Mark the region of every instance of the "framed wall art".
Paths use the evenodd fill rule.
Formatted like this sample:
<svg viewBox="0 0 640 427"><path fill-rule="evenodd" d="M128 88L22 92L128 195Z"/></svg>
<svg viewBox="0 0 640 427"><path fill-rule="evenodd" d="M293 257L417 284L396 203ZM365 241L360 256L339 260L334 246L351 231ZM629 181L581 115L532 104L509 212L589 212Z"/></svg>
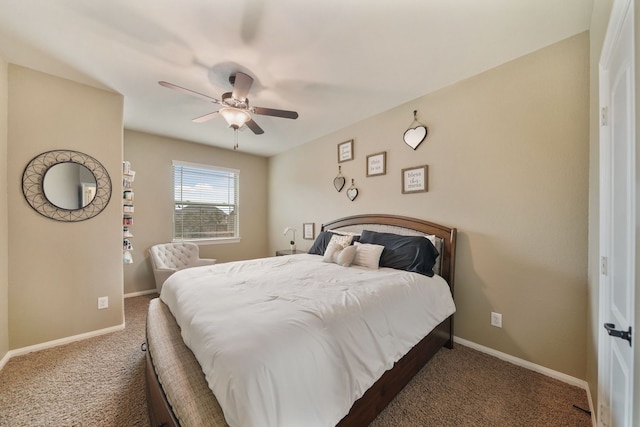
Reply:
<svg viewBox="0 0 640 427"><path fill-rule="evenodd" d="M303 239L308 240L314 240L315 236L315 224L313 223L303 223Z"/></svg>
<svg viewBox="0 0 640 427"><path fill-rule="evenodd" d="M386 175L386 152L381 152L366 156L367 171L366 176L369 177L381 175Z"/></svg>
<svg viewBox="0 0 640 427"><path fill-rule="evenodd" d="M423 192L427 192L428 176L427 178L428 166L423 164L422 166L418 166L402 169L402 193L406 194Z"/></svg>
<svg viewBox="0 0 640 427"><path fill-rule="evenodd" d="M353 139L340 143L337 147L338 157L338 163L349 161L354 159Z"/></svg>

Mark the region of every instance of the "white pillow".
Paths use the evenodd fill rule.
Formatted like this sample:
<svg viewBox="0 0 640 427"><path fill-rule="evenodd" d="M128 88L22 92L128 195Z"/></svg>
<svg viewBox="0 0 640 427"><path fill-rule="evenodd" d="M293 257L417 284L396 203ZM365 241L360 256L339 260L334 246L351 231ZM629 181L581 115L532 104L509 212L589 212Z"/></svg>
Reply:
<svg viewBox="0 0 640 427"><path fill-rule="evenodd" d="M344 248L338 244L334 243L330 243L327 248L323 257L323 262L330 263L334 263L344 267L349 267L352 263L356 253L356 246L348 246Z"/></svg>
<svg viewBox="0 0 640 427"><path fill-rule="evenodd" d="M353 239L353 236L349 235L340 235L334 234L331 238L327 246L327 247L332 244L336 244L343 248L344 248L350 245Z"/></svg>
<svg viewBox="0 0 640 427"><path fill-rule="evenodd" d="M379 269L379 261L382 253L385 247L381 245L371 244L363 244L359 242L355 242L354 246L356 249L355 258L354 256L353 264L363 266L372 269Z"/></svg>

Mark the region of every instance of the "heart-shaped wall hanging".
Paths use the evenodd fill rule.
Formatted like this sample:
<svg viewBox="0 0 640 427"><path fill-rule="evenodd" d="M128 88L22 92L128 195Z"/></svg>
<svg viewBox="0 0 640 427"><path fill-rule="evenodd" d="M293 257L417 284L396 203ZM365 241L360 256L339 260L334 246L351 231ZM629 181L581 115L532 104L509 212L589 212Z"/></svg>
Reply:
<svg viewBox="0 0 640 427"><path fill-rule="evenodd" d="M354 201L358 194L358 190L357 189L354 185L354 179L352 179L351 182L351 186L346 192L347 197L352 201Z"/></svg>
<svg viewBox="0 0 640 427"><path fill-rule="evenodd" d="M353 187L352 187L348 189L346 193L348 198L352 201L357 197L358 193L358 192L357 188Z"/></svg>
<svg viewBox="0 0 640 427"><path fill-rule="evenodd" d="M427 136L427 128L424 126L420 126L406 130L403 136L403 141L413 149L416 150L417 148Z"/></svg>
<svg viewBox="0 0 640 427"><path fill-rule="evenodd" d="M344 186L346 181L344 177L341 174L341 166L339 166L339 170L338 175L334 178L333 182L335 189L339 192L341 191Z"/></svg>

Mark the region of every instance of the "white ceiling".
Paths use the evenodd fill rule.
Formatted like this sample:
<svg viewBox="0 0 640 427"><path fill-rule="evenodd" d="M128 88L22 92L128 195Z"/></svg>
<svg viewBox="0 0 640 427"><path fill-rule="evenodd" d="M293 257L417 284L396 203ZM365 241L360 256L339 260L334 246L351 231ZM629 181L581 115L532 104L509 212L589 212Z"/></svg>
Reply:
<svg viewBox="0 0 640 427"><path fill-rule="evenodd" d="M163 80L218 98L230 89L228 74L241 70L256 79L249 93L250 105L297 111L300 118L294 120L255 115L254 119L265 131L264 135L255 135L246 128L239 132L240 151L269 156L307 142L538 49L589 29L593 0L139 0L0 0L0 55L5 61L118 92L124 96L124 127L231 149L234 135L221 117L199 124L190 120L218 109L218 105L162 87L156 82Z"/></svg>

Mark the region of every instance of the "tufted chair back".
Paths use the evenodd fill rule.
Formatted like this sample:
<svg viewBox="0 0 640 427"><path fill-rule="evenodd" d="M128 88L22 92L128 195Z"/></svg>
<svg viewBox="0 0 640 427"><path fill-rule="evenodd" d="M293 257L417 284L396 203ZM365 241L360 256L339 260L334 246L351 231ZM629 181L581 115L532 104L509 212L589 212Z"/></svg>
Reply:
<svg viewBox="0 0 640 427"><path fill-rule="evenodd" d="M216 259L203 259L199 258L199 248L196 244L188 242L177 242L173 243L158 244L151 247L149 251L155 278L157 291L161 292L162 285L167 278L176 271L192 267L215 264Z"/></svg>

